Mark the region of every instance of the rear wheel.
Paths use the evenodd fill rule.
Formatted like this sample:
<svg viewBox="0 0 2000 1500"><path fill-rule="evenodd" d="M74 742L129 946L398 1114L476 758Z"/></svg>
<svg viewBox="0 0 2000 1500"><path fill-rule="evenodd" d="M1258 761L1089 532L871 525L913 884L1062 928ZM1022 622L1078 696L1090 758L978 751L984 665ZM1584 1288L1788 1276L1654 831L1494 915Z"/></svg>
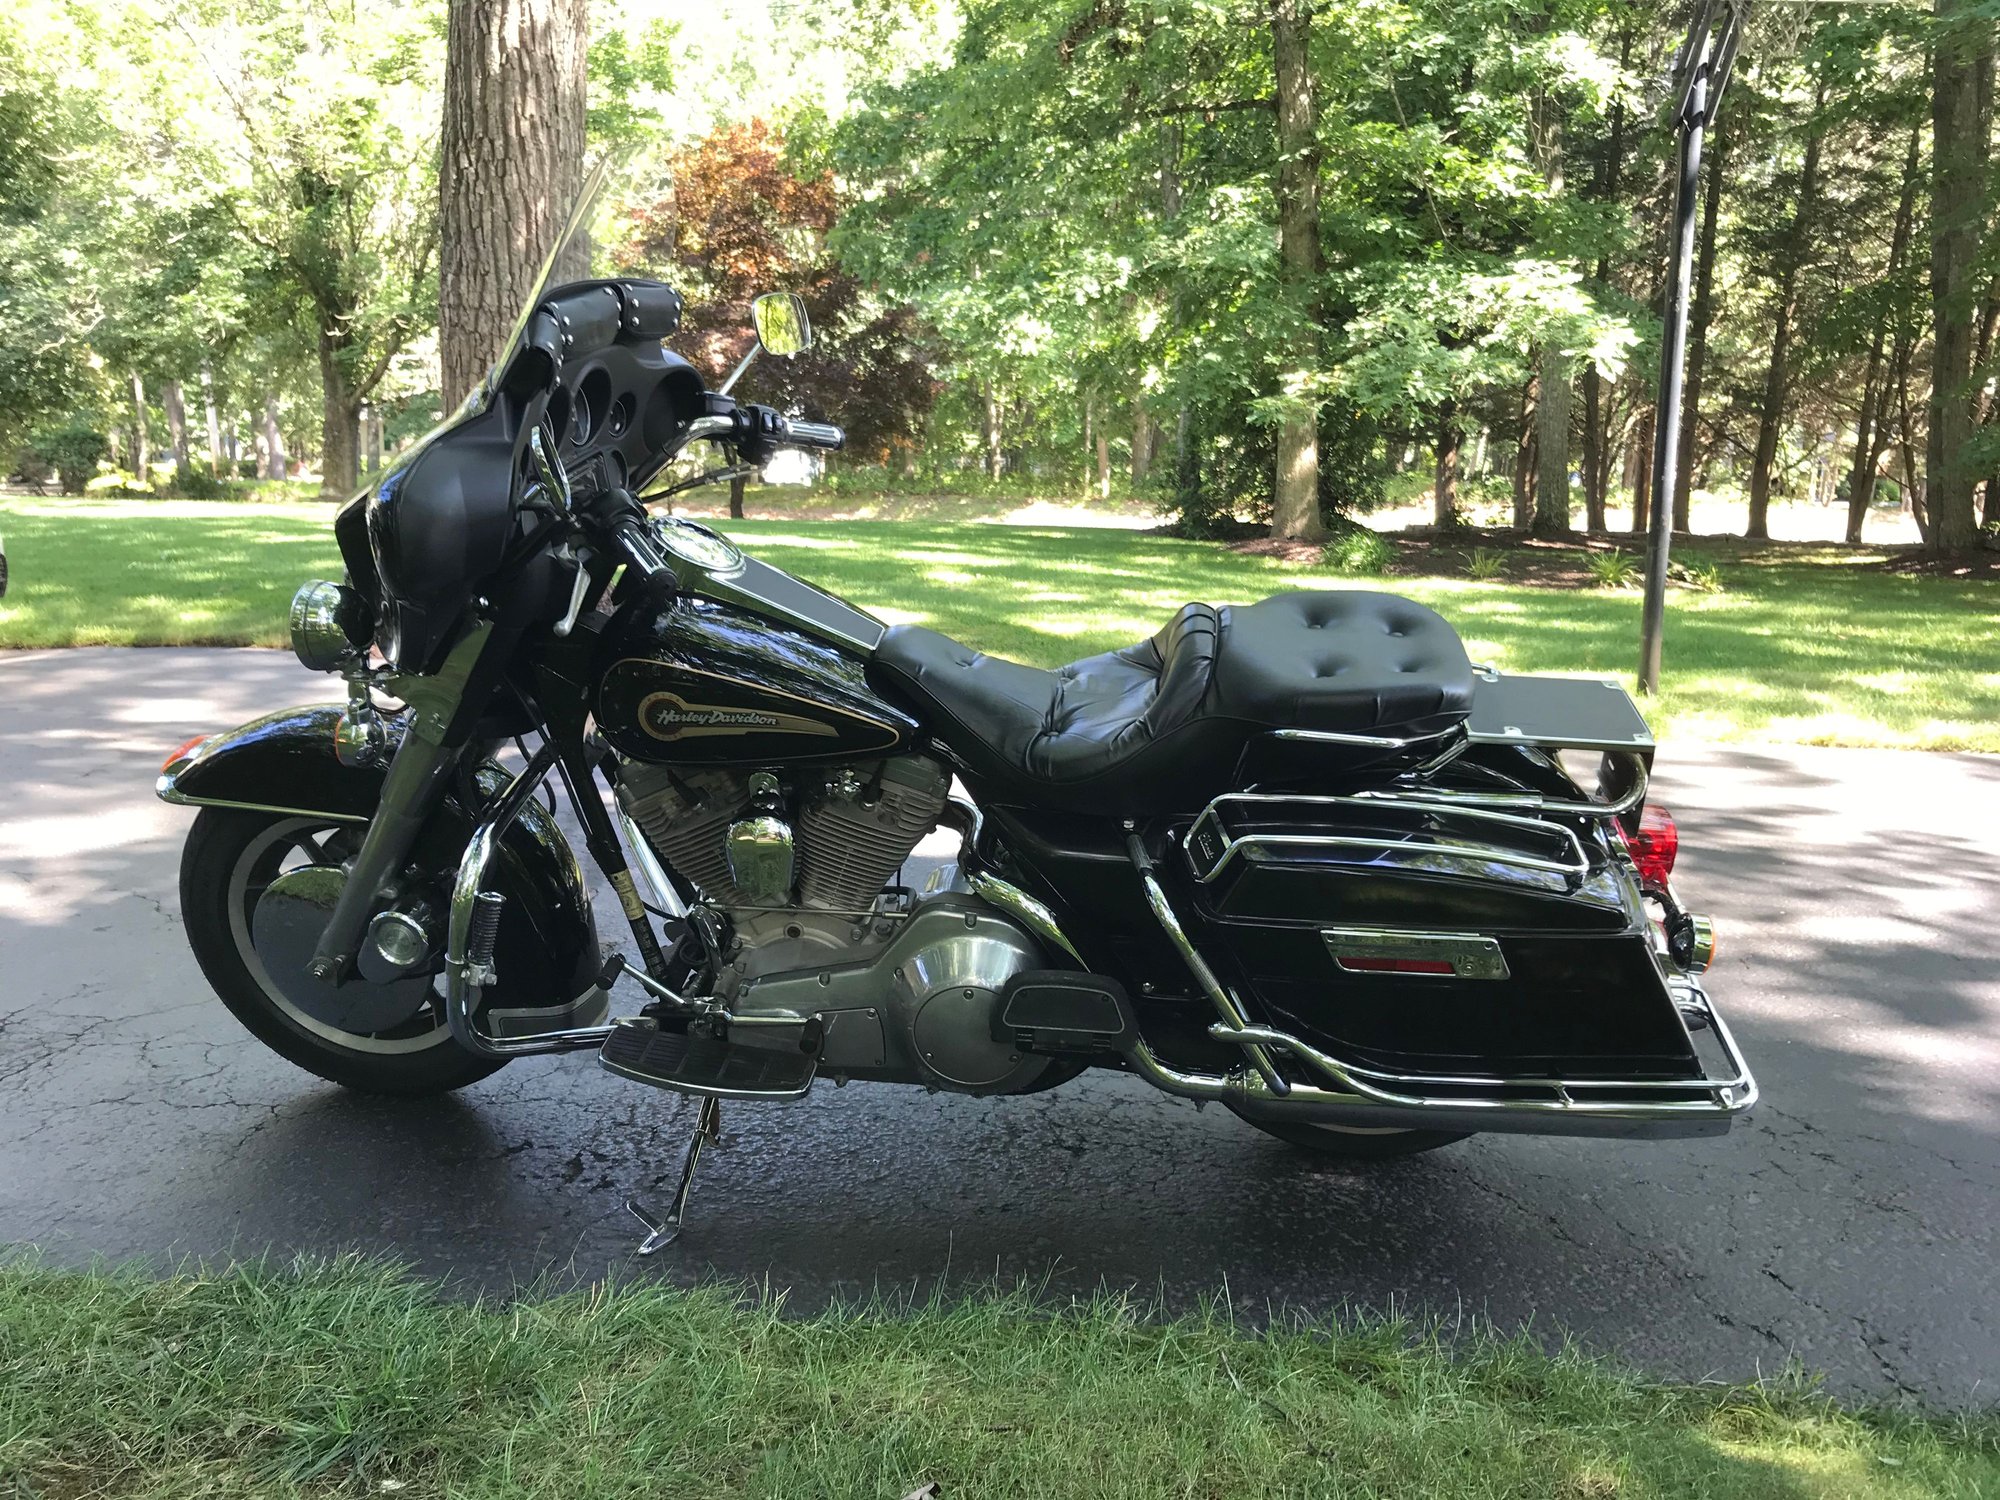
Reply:
<svg viewBox="0 0 2000 1500"><path fill-rule="evenodd" d="M1298 1148L1326 1156L1360 1160L1403 1157L1439 1148L1466 1139L1471 1132L1375 1127L1356 1127L1300 1120L1275 1120L1255 1117L1238 1111L1239 1116L1257 1129Z"/></svg>
<svg viewBox="0 0 2000 1500"><path fill-rule="evenodd" d="M451 1037L434 983L428 994L417 984L411 1003L390 1006L396 1017L375 1030L348 1030L311 1015L293 997L302 993L299 975L274 976L271 964L296 964L298 960L260 952L253 936L260 898L279 877L312 867L334 869L351 856L364 830L329 818L205 807L196 817L183 852L180 883L182 911L190 947L219 998L255 1037L292 1063L325 1079L362 1092L410 1097L442 1093L482 1079L504 1064L466 1051Z"/></svg>

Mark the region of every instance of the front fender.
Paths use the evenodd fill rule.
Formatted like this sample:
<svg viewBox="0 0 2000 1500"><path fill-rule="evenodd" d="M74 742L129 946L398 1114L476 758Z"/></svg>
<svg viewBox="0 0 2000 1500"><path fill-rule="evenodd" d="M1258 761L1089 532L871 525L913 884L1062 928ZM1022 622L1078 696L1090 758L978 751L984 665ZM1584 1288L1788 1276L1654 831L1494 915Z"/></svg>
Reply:
<svg viewBox="0 0 2000 1500"><path fill-rule="evenodd" d="M391 753L366 766L344 765L334 754L334 727L343 710L336 704L288 708L184 748L167 761L156 783L156 794L169 803L293 814L365 825L376 810ZM502 982L487 994L489 1006L538 1006L576 995L594 981L603 963L582 869L551 812L531 800L504 833L488 884L508 901L495 955ZM484 806L500 794L511 778L503 766L489 760L473 769L469 797L462 779L419 834L412 859L435 880L440 909L448 905L450 884ZM390 720L388 752L399 745L406 721Z"/></svg>
<svg viewBox="0 0 2000 1500"><path fill-rule="evenodd" d="M169 803L320 815L343 821L367 823L378 804L388 756L369 768L343 766L334 754L334 728L343 711L339 705L323 704L285 709L184 747L165 763L155 785L156 795ZM400 741L402 722L391 721L391 743Z"/></svg>

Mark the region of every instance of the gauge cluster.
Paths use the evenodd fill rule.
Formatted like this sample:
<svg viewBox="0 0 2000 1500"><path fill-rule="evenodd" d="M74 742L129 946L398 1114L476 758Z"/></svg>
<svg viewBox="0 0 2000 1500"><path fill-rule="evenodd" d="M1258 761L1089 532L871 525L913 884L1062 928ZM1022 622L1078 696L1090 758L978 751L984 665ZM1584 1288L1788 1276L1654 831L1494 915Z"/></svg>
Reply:
<svg viewBox="0 0 2000 1500"><path fill-rule="evenodd" d="M703 412L704 387L696 370L678 355L651 341L633 344L617 343L563 363L548 406L546 422L555 438L559 456L574 481L598 488L642 486L660 465L662 451L680 427Z"/></svg>

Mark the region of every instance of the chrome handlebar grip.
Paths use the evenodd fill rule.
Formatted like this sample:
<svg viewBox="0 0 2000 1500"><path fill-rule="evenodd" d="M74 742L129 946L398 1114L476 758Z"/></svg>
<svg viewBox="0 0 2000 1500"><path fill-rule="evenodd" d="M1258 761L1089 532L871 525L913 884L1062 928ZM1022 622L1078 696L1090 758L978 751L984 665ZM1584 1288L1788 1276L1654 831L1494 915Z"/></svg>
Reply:
<svg viewBox="0 0 2000 1500"><path fill-rule="evenodd" d="M843 429L836 425L784 418L782 441L795 446L830 451L839 451L844 447L845 437Z"/></svg>

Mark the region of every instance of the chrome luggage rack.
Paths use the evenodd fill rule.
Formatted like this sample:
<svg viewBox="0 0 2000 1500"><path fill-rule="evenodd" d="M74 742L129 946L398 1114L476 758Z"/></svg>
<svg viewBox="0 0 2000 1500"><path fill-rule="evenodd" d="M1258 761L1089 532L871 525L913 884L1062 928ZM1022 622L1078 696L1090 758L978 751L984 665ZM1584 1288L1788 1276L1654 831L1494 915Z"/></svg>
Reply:
<svg viewBox="0 0 2000 1500"><path fill-rule="evenodd" d="M1592 868L1588 852L1574 828L1501 808L1501 804L1442 799L1433 795L1392 796L1385 794L1326 795L1232 792L1212 798L1181 840L1192 873L1200 884L1212 884L1239 855L1254 859L1257 850L1279 847L1341 849L1387 854L1415 851L1427 858L1460 858L1481 863L1502 863L1575 880L1587 876ZM1563 857L1536 854L1494 843L1413 842L1409 836L1389 837L1366 833L1330 833L1232 832L1226 815L1230 810L1262 806L1360 809L1378 814L1408 813L1427 819L1466 819L1538 838L1555 847ZM1503 804L1507 807L1531 805L1519 801ZM1412 828L1410 834L1439 831Z"/></svg>
<svg viewBox="0 0 2000 1500"><path fill-rule="evenodd" d="M1402 772L1397 785L1353 794L1373 800L1506 809L1537 815L1605 819L1620 817L1644 803L1655 742L1636 706L1619 683L1606 679L1503 674L1491 666L1475 666L1471 709L1465 721L1439 732L1400 737L1299 729L1269 730L1270 738L1284 742L1397 753L1429 752ZM1555 754L1565 750L1601 752L1625 772L1624 790L1606 797L1579 801L1547 797L1535 792L1484 792L1449 790L1425 785L1424 781L1474 747L1484 745L1527 747Z"/></svg>

